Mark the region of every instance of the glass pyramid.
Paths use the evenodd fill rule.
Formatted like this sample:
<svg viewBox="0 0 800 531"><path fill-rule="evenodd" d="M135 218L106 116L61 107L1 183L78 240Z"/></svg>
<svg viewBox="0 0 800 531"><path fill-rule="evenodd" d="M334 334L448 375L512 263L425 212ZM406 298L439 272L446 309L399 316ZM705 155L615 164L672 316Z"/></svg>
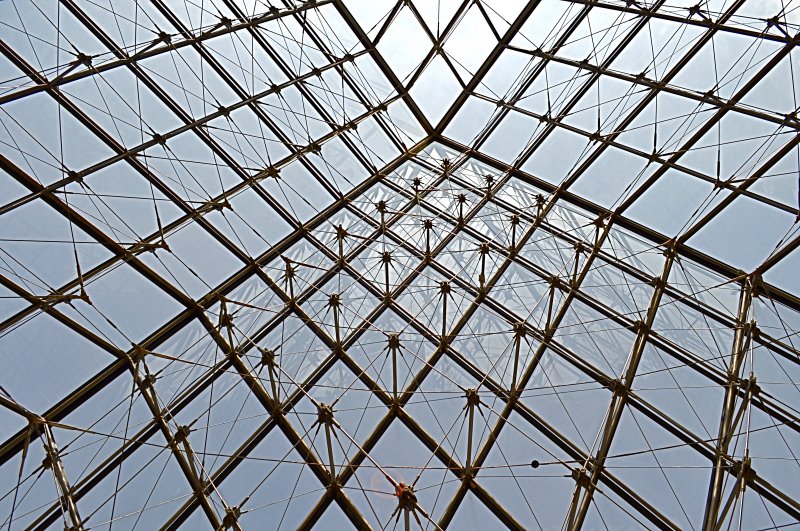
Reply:
<svg viewBox="0 0 800 531"><path fill-rule="evenodd" d="M562 529L782 529L800 525L800 227L798 223L800 6L796 0L647 1L643 0L135 0L6 0L0 4L0 123L0 528L5 529Z"/></svg>

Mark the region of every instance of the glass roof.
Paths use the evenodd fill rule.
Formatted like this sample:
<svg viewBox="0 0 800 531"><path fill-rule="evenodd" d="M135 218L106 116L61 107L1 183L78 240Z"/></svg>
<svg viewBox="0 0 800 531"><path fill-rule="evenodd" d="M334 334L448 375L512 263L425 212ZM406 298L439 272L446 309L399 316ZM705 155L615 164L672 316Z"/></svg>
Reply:
<svg viewBox="0 0 800 531"><path fill-rule="evenodd" d="M800 525L800 232L799 5L797 0L646 1L642 0L183 0L7 0L0 4L0 475L1 529L529 529L782 529Z"/></svg>

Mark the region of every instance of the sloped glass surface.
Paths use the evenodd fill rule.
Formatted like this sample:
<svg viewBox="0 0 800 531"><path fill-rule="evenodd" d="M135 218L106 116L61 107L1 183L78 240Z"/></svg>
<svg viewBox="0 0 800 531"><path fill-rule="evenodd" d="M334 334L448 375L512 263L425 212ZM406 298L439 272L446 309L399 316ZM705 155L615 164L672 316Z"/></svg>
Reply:
<svg viewBox="0 0 800 531"><path fill-rule="evenodd" d="M132 529L783 529L800 522L797 450L800 427L800 261L797 57L798 11L794 2L685 2L514 0L379 0L120 2L77 0L0 1L0 504L1 529Z"/></svg>

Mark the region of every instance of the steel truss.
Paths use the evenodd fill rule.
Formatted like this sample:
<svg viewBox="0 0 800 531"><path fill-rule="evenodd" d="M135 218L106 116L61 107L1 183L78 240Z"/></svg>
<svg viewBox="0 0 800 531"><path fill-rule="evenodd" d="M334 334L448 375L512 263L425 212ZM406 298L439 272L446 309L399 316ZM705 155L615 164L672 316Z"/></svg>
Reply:
<svg viewBox="0 0 800 531"><path fill-rule="evenodd" d="M281 506L274 526L331 527L336 513L357 529L393 526L445 528L482 513L511 529L629 527L671 529L787 526L800 522L800 490L771 466L800 467L791 443L800 439L797 330L800 295L779 273L798 261L798 205L764 187L800 148L792 57L799 39L791 8L759 19L744 0L682 8L660 1L530 0L506 21L489 0L462 0L434 28L426 6L416 0L386 3L385 15L370 29L356 7L343 0L317 0L247 8L233 0L177 6L158 0L134 8L136 20L98 2L59 0L33 17L57 30L51 43L20 14L0 44L7 78L0 95L5 131L0 166L13 189L0 205L9 251L0 248L0 284L11 304L0 317L0 339L6 352L24 347L16 337L37 323L74 333L82 348L108 354L108 361L54 398L44 382L72 375L39 374L6 360L0 396L2 411L0 519L7 529L134 527L241 529L265 526L258 512ZM697 240L744 200L766 215L792 218L771 250L746 271ZM674 171L713 190L676 233L642 222L634 211ZM69 275L52 273L10 245L28 238L22 215L43 205L68 227L70 240L25 240L39 246L66 244L70 249ZM129 272L179 310L138 336L131 323L150 318L122 297L117 314L95 293L117 271ZM748 65L736 74L733 91L718 80L708 91L687 87L681 75L706 53L725 38L747 40ZM721 173L723 141L707 142L732 117L771 128L739 177ZM610 206L578 191L608 153L628 156L645 167ZM420 63L402 80L396 73L396 57L384 47L406 16L426 40ZM475 19L493 35L489 52L473 73L448 43ZM151 197L124 197L149 207L145 232L133 212L110 207L111 193L95 192L116 175L146 185ZM583 153L551 154L574 161L557 182L530 169L559 133L582 139ZM617 65L654 30L674 32L670 56L631 73ZM415 90L437 63L458 89L435 121ZM224 276L203 278L204 263L186 263L179 238L190 231L224 254ZM680 136L658 146L658 104L669 97L693 105ZM120 96L121 78L170 117L163 128L147 126L141 101L112 110L106 98ZM793 77L780 95L793 109L759 107L749 98L788 63ZM494 156L494 142L514 116L529 124L514 158ZM528 61L500 95L487 86L494 68L510 55ZM66 117L80 128L90 161L64 155ZM494 108L468 141L458 136L470 103ZM21 109L53 104L55 142ZM655 105L653 149L646 150L628 138ZM602 116L601 83L623 83L614 112ZM574 119L595 91L597 128L591 130ZM552 17L553 32L533 43L526 34L537 17ZM716 148L716 174L696 162L694 152ZM396 435L402 431L418 446L409 465ZM588 38L591 56L577 60L570 46ZM18 396L41 384L42 408ZM83 252L84 235L106 254L95 260ZM137 502L131 491L140 475L151 493ZM572 75L552 88L548 76L561 67ZM126 389L117 405L100 401L118 387ZM686 470L702 470L702 485L682 478ZM693 389L707 389L707 404L688 399ZM204 182L202 164L216 172L220 184ZM219 445L209 434L221 425L230 427ZM546 85L544 110L529 103ZM155 493L160 484L175 480L169 495ZM246 228L264 243L245 245ZM259 478L241 497L249 473ZM139 114L137 125L125 119L126 109ZM192 90L190 74L200 80L201 95ZM160 475L148 468L164 456ZM308 480L316 489L296 492Z"/></svg>

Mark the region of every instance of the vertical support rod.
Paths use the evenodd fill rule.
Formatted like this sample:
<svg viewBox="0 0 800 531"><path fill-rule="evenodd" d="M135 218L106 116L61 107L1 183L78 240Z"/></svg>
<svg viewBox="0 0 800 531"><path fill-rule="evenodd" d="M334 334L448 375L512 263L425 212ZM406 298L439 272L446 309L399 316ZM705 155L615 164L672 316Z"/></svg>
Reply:
<svg viewBox="0 0 800 531"><path fill-rule="evenodd" d="M219 321L220 331L225 327L228 342L231 351L230 354L232 355L236 353L236 343L234 342L233 331L234 324L232 315L227 310L227 305L224 297L220 302L220 314Z"/></svg>
<svg viewBox="0 0 800 531"><path fill-rule="evenodd" d="M326 423L325 426L326 439L328 448L329 462L331 478L331 482L334 483L336 478L335 468L332 443L330 423Z"/></svg>
<svg viewBox="0 0 800 531"><path fill-rule="evenodd" d="M341 336L340 329L339 312L340 298L339 294L331 294L329 298L329 304L332 309L334 321L335 336L335 340L337 347L341 347Z"/></svg>
<svg viewBox="0 0 800 531"><path fill-rule="evenodd" d="M512 229L511 242L509 252L513 257L516 253L516 229L519 224L519 215L515 214L511 216L511 223Z"/></svg>
<svg viewBox="0 0 800 531"><path fill-rule="evenodd" d="M485 242L480 244L479 251L481 258L481 270L479 276L479 289L482 294L485 290L486 272L486 257L489 252L489 244Z"/></svg>
<svg viewBox="0 0 800 531"><path fill-rule="evenodd" d="M56 442L49 425L42 419L40 423L45 440L45 449L47 457L46 461L51 469L60 494L59 499L63 509L66 513L71 524L71 529L82 531L84 529L78 511L77 506L73 500L71 488L67 478L66 472L60 459Z"/></svg>
<svg viewBox="0 0 800 531"><path fill-rule="evenodd" d="M473 445L474 423L474 409L479 403L479 396L476 389L467 389L465 394L467 401L468 424L467 447L467 451L465 465L466 477L472 477L472 453Z"/></svg>
<svg viewBox="0 0 800 531"><path fill-rule="evenodd" d="M473 430L474 420L474 408L470 406L469 409L468 442L466 465L466 467L469 474L471 467L472 449Z"/></svg>
<svg viewBox="0 0 800 531"><path fill-rule="evenodd" d="M347 234L347 232L340 223L337 228L338 253L338 260L340 266L344 265L344 250L343 245L344 239Z"/></svg>
<svg viewBox="0 0 800 531"><path fill-rule="evenodd" d="M707 531L713 530L718 518L721 502L729 442L735 429L734 420L736 401L743 363L747 350L750 332L750 325L748 318L752 301L752 279L748 275L741 289L737 314L736 326L727 376L728 380L717 439L717 450L708 493L703 529Z"/></svg>
<svg viewBox="0 0 800 531"><path fill-rule="evenodd" d="M603 216L596 218L595 223L595 239L594 246L597 247L600 241L600 237L603 231L605 225Z"/></svg>
<svg viewBox="0 0 800 531"><path fill-rule="evenodd" d="M328 450L329 464L331 480L331 485L336 484L336 477L331 432L334 422L333 410L331 406L327 404L317 404L317 423L324 425L327 446Z"/></svg>
<svg viewBox="0 0 800 531"><path fill-rule="evenodd" d="M294 301L295 298L294 293L294 285L293 281L295 272L292 265L292 261L288 258L284 257L285 265L285 274L287 289L289 295L290 301Z"/></svg>
<svg viewBox="0 0 800 531"><path fill-rule="evenodd" d="M380 214L380 228L381 232L385 232L385 221L386 203L383 199L376 204L377 209Z"/></svg>
<svg viewBox="0 0 800 531"><path fill-rule="evenodd" d="M583 241L578 241L575 245L575 259L573 273L571 281L572 285L575 286L577 282L579 271L579 267L580 257L583 251Z"/></svg>
<svg viewBox="0 0 800 531"><path fill-rule="evenodd" d="M388 302L390 298L389 271L389 265L392 259L390 251L385 251L382 256L382 261L384 265L385 287L385 298Z"/></svg>
<svg viewBox="0 0 800 531"><path fill-rule="evenodd" d="M389 334L389 348L391 352L392 357L393 377L393 394L394 402L398 404L398 395L397 390L398 386L397 367L397 352L400 347L400 342L398 334Z"/></svg>
<svg viewBox="0 0 800 531"><path fill-rule="evenodd" d="M512 396L516 396L518 392L517 385L519 360L522 340L526 333L525 325L523 322L519 322L514 325L515 337L515 348L511 392Z"/></svg>
<svg viewBox="0 0 800 531"><path fill-rule="evenodd" d="M549 286L549 294L548 303L547 318L546 322L545 331L549 331L551 325L552 319L552 315L554 304L554 293L559 280L554 276L549 279L550 288Z"/></svg>
<svg viewBox="0 0 800 531"><path fill-rule="evenodd" d="M450 284L446 281L442 281L440 284L440 289L442 301L442 319L441 342L441 347L443 351L446 348L447 342L447 301L450 290Z"/></svg>
<svg viewBox="0 0 800 531"><path fill-rule="evenodd" d="M433 224L432 220L426 219L423 223L426 235L426 246L425 255L426 261L431 261L431 241L430 237Z"/></svg>
<svg viewBox="0 0 800 531"><path fill-rule="evenodd" d="M262 366L267 366L273 398L273 399L277 408L280 403L279 394L275 369L274 351L267 349L263 349L259 347L262 355L262 361L261 359Z"/></svg>

